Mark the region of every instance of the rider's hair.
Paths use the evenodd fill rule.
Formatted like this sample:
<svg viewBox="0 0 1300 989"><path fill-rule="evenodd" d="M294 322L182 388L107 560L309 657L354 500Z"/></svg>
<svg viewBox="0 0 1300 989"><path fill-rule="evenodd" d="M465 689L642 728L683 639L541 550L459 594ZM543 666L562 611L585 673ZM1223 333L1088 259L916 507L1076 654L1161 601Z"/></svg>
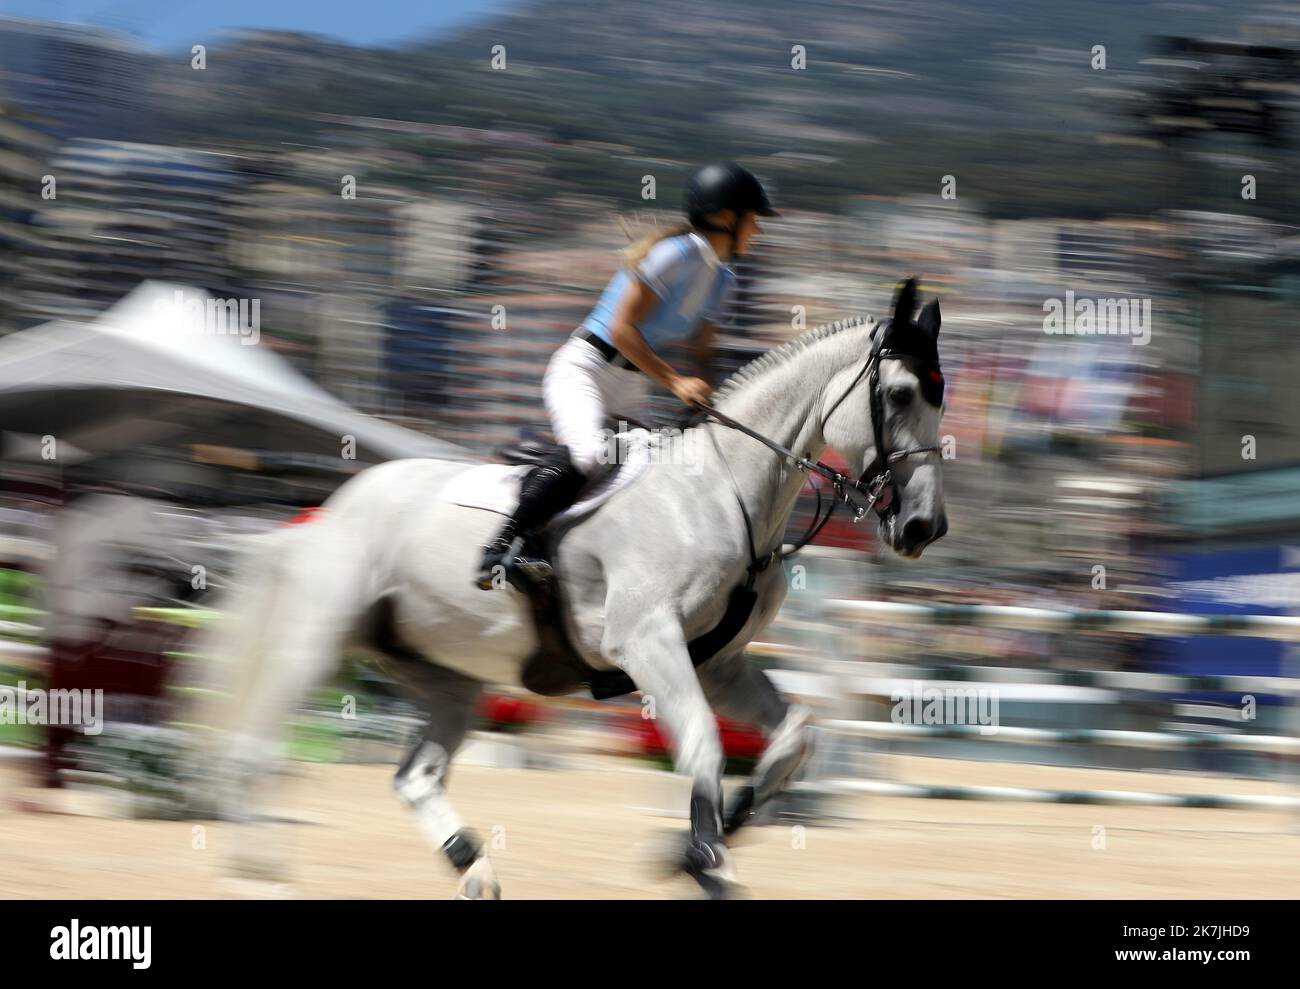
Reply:
<svg viewBox="0 0 1300 989"><path fill-rule="evenodd" d="M634 269L647 255L655 245L665 239L684 235L694 229L690 222L683 222L668 227L656 230L649 234L641 237L628 247L624 253L624 262L627 268Z"/></svg>

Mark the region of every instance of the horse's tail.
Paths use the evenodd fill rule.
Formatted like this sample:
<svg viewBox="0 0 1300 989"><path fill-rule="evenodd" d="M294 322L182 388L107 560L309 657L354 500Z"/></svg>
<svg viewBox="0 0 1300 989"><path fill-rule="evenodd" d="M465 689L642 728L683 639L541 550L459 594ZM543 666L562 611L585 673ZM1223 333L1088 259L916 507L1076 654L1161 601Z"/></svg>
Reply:
<svg viewBox="0 0 1300 989"><path fill-rule="evenodd" d="M213 784L205 788L217 794L216 809L221 816L242 819L254 799L249 792L278 765L284 730L307 692L337 670L346 638L357 626L368 604L370 558L355 527L343 514L332 509L318 521L286 527L254 541L245 554L240 579L234 583L204 644L212 703L206 706L205 750L206 776Z"/></svg>
<svg viewBox="0 0 1300 989"><path fill-rule="evenodd" d="M232 736L240 724L240 713L251 702L270 649L281 595L287 554L297 533L291 528L253 537L241 557L236 578L215 602L216 618L198 638L200 700L191 716L198 734L196 775L201 782L201 792L196 799L202 808L224 814L226 799L220 785L232 771L230 764Z"/></svg>

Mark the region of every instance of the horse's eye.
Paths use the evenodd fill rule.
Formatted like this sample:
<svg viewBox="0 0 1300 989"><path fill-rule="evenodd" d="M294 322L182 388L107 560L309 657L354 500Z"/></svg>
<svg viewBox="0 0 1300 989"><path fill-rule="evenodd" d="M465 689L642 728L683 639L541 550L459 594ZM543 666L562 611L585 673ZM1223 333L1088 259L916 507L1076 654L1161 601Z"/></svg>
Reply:
<svg viewBox="0 0 1300 989"><path fill-rule="evenodd" d="M893 386L888 389L887 395L891 403L897 406L906 406L912 402L914 395L913 389L905 386Z"/></svg>

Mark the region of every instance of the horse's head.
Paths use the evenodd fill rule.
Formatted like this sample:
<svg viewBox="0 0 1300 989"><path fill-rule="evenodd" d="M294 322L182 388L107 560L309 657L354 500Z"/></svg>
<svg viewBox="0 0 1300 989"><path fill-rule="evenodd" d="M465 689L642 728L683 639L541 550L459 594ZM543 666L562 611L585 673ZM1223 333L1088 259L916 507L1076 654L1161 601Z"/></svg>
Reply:
<svg viewBox="0 0 1300 989"><path fill-rule="evenodd" d="M828 392L828 401L833 402L823 426L826 441L860 472L864 486L886 469L891 476L873 507L879 518L881 536L900 556L919 558L925 547L947 533L939 452L944 382L939 364L937 342L941 319L938 300L931 301L913 319L918 300L914 278L907 281L896 292L892 319L875 328L870 352L861 356L864 362L839 373Z"/></svg>

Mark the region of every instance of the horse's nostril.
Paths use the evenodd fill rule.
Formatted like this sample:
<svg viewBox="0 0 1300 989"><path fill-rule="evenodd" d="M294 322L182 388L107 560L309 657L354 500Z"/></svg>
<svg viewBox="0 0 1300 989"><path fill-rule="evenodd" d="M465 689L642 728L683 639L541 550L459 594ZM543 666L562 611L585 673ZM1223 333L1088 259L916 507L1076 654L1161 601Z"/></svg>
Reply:
<svg viewBox="0 0 1300 989"><path fill-rule="evenodd" d="M932 532L932 526L929 520L914 518L906 523L903 532L903 541L905 545L916 546L926 542L930 539Z"/></svg>

